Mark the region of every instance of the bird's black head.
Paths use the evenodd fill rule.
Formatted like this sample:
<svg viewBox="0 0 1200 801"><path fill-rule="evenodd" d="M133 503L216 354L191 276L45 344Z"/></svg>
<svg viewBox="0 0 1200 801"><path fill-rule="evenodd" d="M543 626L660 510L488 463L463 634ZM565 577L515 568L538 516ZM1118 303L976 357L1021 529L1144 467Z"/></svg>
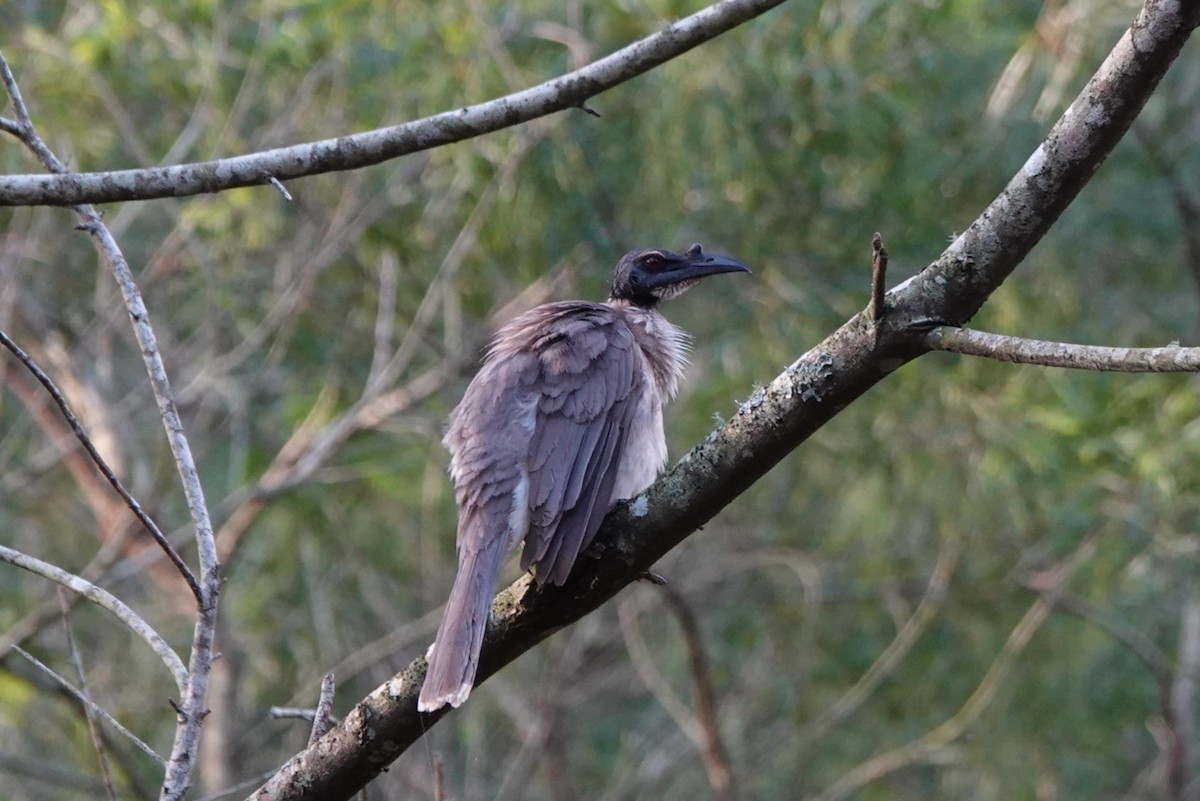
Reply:
<svg viewBox="0 0 1200 801"><path fill-rule="evenodd" d="M732 258L704 253L699 244L694 244L682 255L661 249L639 249L631 251L621 258L613 274L610 299L623 300L642 307L651 308L659 301L677 296L706 276L732 272L751 272L746 266Z"/></svg>

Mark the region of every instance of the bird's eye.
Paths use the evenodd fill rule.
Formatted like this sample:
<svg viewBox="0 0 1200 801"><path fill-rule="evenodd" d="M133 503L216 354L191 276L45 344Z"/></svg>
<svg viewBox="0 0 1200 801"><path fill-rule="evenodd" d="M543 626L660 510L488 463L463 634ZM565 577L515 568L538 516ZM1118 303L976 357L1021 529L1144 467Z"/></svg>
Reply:
<svg viewBox="0 0 1200 801"><path fill-rule="evenodd" d="M643 258L643 266L652 269L659 267L663 262L663 257L658 253L648 253Z"/></svg>

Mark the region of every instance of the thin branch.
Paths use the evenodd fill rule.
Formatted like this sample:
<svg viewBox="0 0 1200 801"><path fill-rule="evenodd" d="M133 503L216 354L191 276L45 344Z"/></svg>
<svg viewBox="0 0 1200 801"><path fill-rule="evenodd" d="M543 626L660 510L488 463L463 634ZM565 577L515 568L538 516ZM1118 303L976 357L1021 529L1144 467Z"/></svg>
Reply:
<svg viewBox="0 0 1200 801"><path fill-rule="evenodd" d="M180 693L187 687L189 675L182 662L166 641L142 618L116 596L76 575L70 573L56 566L0 544L0 560L21 568L54 582L80 595L114 615L118 620L150 646L172 673Z"/></svg>
<svg viewBox="0 0 1200 801"><path fill-rule="evenodd" d="M187 196L343 170L356 169L511 127L559 111L582 107L588 99L644 73L780 5L785 0L722 0L583 68L519 92L397 126L209 162L148 169L50 176L26 175L0 177L0 206L35 205L66 205Z"/></svg>
<svg viewBox="0 0 1200 801"><path fill-rule="evenodd" d="M186 794L198 750L201 724L207 713L205 702L209 675L213 659L217 609L220 590L219 561L212 527L195 463L171 391L166 371L146 307L123 254L97 211L91 205L73 205L72 209L83 221L79 227L89 233L97 250L112 272L120 290L138 342L195 529L195 537L200 565L198 606L186 682L181 691L181 704L175 704L178 726L160 796L163 801L174 801ZM17 135L50 172L63 176L68 171L38 135L9 64L0 51L0 77L10 97L21 130Z"/></svg>
<svg viewBox="0 0 1200 801"><path fill-rule="evenodd" d="M309 748L328 731L331 725L332 707L335 688L333 673L326 673L322 680L318 702L314 712L314 716L312 728L308 742Z"/></svg>
<svg viewBox="0 0 1200 801"><path fill-rule="evenodd" d="M898 367L928 351L924 339L930 320L959 325L970 319L1011 273L1078 194L1129 127L1200 20L1200 4L1149 0L1100 68L1007 187L929 267L888 294L888 313L877 327L863 314L855 316L750 398L729 421L708 436L635 501L614 508L564 586L535 587L526 575L496 596L484 641L477 684L552 634L599 607L717 513L832 418ZM417 714L416 699L427 665L420 657L365 698L318 745L297 754L251 797L259 800L345 798L372 779L447 712Z"/></svg>
<svg viewBox="0 0 1200 801"><path fill-rule="evenodd" d="M317 710L313 708L290 707L278 706L273 706L269 708L269 714L272 719L286 720L290 719L301 720L311 724L317 719ZM336 716L330 716L330 720L335 724L339 721Z"/></svg>
<svg viewBox="0 0 1200 801"><path fill-rule="evenodd" d="M96 448L79 420L70 408L62 393L50 378L25 351L18 346L4 331L0 329L0 343L18 359L51 396L72 431L106 479L162 549L184 578L197 601L201 602L201 590L195 575L176 550L168 541L157 525L136 500L125 488Z"/></svg>
<svg viewBox="0 0 1200 801"><path fill-rule="evenodd" d="M886 274L889 257L888 252L884 246L881 234L877 232L873 235L871 244L872 254L872 289L870 309L870 319L877 324L882 320L885 310Z"/></svg>
<svg viewBox="0 0 1200 801"><path fill-rule="evenodd" d="M618 617L627 652L637 674L658 703L688 739L698 748L702 748L702 738L699 725L691 711L672 689L666 678L654 663L645 639L641 632L638 620L640 613L636 601L626 601L618 605Z"/></svg>
<svg viewBox="0 0 1200 801"><path fill-rule="evenodd" d="M279 179L273 176L267 176L267 182L277 190L285 200L290 202L293 201L293 197L289 191Z"/></svg>
<svg viewBox="0 0 1200 801"><path fill-rule="evenodd" d="M398 258L393 250L388 249L380 256L377 310L374 328L374 347L367 379L365 383L367 387L373 386L379 381L378 377L388 360L393 333L399 268Z"/></svg>
<svg viewBox="0 0 1200 801"><path fill-rule="evenodd" d="M727 750L721 737L716 711L716 696L712 684L711 673L699 626L695 615L681 594L668 583L655 586L665 598L678 619L687 650L695 705L695 719L705 771L718 801L732 801L737 798L736 786Z"/></svg>
<svg viewBox="0 0 1200 801"><path fill-rule="evenodd" d="M636 671L655 698L700 753L707 777L718 801L730 801L737 796L727 751L721 738L716 715L716 703L709 667L697 621L683 597L666 583L652 582L662 594L679 622L687 653L694 700L694 713L672 690L666 678L655 665L638 624L639 613L634 602L620 603L618 614L627 650Z"/></svg>
<svg viewBox="0 0 1200 801"><path fill-rule="evenodd" d="M5 129L17 138L31 150L40 162L52 172L65 174L66 168L49 149L37 134L14 75L2 53L0 53L0 80L3 84L13 106L17 119L9 122ZM40 178L45 176L35 176Z"/></svg>
<svg viewBox="0 0 1200 801"><path fill-rule="evenodd" d="M65 592L60 588L58 593L62 616L62 621L68 650L79 684L79 695L84 701L83 706L87 723L100 768L102 780L109 798L115 801L116 793L112 780L108 756L97 723L96 705L92 700L91 693L83 666L70 623L69 606Z"/></svg>
<svg viewBox="0 0 1200 801"><path fill-rule="evenodd" d="M1006 362L1097 371L1139 373L1200 372L1200 348L1182 347L1177 344L1155 348L1124 348L1082 345L1029 339L958 328L938 327L928 333L925 340L930 349L984 357Z"/></svg>
<svg viewBox="0 0 1200 801"><path fill-rule="evenodd" d="M59 614L58 602L54 599L46 599L39 607L29 612L0 635L0 655L4 654L15 644L19 644L32 637L57 618ZM102 575L119 559L123 545L124 534L120 533L112 540L104 543L92 560L76 574L88 581L95 580ZM81 596L73 596L70 600L72 604L77 603ZM162 551L154 551L157 557Z"/></svg>
<svg viewBox="0 0 1200 801"><path fill-rule="evenodd" d="M88 697L73 686L63 677L19 646L13 646L13 650L36 668L45 674L92 713L104 720L119 733L129 739L134 745L161 765L165 765L166 761L144 742L121 724L105 710L97 705Z"/></svg>

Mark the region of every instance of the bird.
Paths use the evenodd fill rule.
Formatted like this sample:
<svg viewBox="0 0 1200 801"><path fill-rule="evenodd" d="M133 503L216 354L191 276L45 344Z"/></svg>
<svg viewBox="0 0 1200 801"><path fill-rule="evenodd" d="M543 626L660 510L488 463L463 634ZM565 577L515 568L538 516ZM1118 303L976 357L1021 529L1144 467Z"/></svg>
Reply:
<svg viewBox="0 0 1200 801"><path fill-rule="evenodd" d="M566 301L544 304L518 316L495 334L481 368L450 415L443 443L451 455L449 468L458 507L458 568L434 642L427 653L428 666L417 704L422 713L463 704L473 688L482 642L498 578L508 552L522 542L521 570L533 569L536 583L563 585L580 553L589 545L605 515L617 501L634 497L652 483L667 461L662 407L675 396L688 361L689 336L662 316L658 303L676 297L709 275L751 271L744 264L728 256L709 255L697 243L681 254L658 248L633 249L617 261L606 302Z"/></svg>

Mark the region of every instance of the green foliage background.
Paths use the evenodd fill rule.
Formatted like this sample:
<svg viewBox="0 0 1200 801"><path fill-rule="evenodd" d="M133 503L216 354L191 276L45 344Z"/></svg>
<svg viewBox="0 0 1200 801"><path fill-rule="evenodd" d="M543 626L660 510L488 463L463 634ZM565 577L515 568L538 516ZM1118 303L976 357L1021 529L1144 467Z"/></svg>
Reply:
<svg viewBox="0 0 1200 801"><path fill-rule="evenodd" d="M697 340L690 379L667 424L676 457L753 391L867 302L871 232L884 232L895 282L920 269L1002 189L1135 14L1131 2L798 0L592 102L600 119L575 112L363 171L294 181L292 205L268 187L107 208L107 218L140 277L219 522L305 419L325 422L355 402L369 373L385 265L396 265L394 332L414 348L399 384L472 355L488 316L536 280L558 274L571 296L603 298L610 265L631 246L704 244L752 264L753 278L713 280L668 310ZM658 568L698 614L736 785L744 798L818 797L865 760L935 730L970 698L1037 597L1025 584L1093 538L1095 549L1065 586L1089 614L1050 613L964 735L857 789L853 798L1091 798L1161 796L1163 711L1153 672L1112 631L1131 630L1173 667L1184 605L1197 599L1199 404L1194 378L1081 374L931 355L905 368L841 415ZM660 0L466 2L22 0L0 6L0 41L46 141L80 171L208 159L396 123L530 86L618 48L701 5ZM270 705L311 705L321 674L337 666L339 712L426 648L453 570L454 508L439 440L442 422L464 387L469 368L425 399L351 439L303 484L271 495L226 568L219 645L225 655L200 776L204 794L271 769L304 743L303 724L269 719ZM635 616L657 672L690 707L688 661L678 626L654 591L641 586L508 668L371 787L372 798L430 796L433 754L441 754L451 798L688 799L712 795L698 751L634 669L624 638ZM1193 42L1109 164L973 324L984 329L1049 339L1140 346L1196 341L1198 261L1185 241L1200 163L1200 118ZM66 210L0 210L0 324L35 354L57 347L114 435L121 474L165 528L187 517L119 297ZM16 392L0 392L0 539L76 571L96 554L98 524L45 432ZM84 719L11 652L0 660L0 796L35 800L95 792L96 762ZM170 680L143 648L96 609L77 607L71 620L96 699L163 752L171 741ZM191 630L181 581L130 567L131 546L103 579L184 648ZM948 585L911 648L851 716L824 726L824 715L882 655L925 598L936 564L947 565ZM42 581L0 566L0 637L55 596ZM116 737L111 746L121 793L153 795L158 769ZM23 644L66 675L73 675L57 619ZM31 173L37 167L13 140L0 142L0 170ZM19 772L33 764L69 773L65 784ZM414 323L431 284L429 325ZM342 662L391 634L373 656Z"/></svg>

